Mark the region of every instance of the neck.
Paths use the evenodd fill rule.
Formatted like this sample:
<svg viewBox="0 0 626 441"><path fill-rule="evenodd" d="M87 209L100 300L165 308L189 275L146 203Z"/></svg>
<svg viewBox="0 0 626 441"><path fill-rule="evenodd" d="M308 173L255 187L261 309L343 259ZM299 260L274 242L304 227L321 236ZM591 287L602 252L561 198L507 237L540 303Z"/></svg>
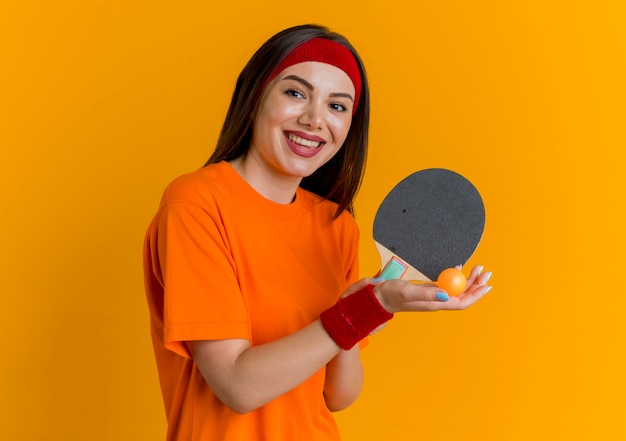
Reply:
<svg viewBox="0 0 626 441"><path fill-rule="evenodd" d="M297 189L302 179L298 177L288 176L281 176L268 170L264 167L259 167L259 163L251 164L255 162L253 158L250 158L245 155L237 158L229 162L230 164L244 180L260 194L267 199L277 203L285 205L290 204L294 201Z"/></svg>

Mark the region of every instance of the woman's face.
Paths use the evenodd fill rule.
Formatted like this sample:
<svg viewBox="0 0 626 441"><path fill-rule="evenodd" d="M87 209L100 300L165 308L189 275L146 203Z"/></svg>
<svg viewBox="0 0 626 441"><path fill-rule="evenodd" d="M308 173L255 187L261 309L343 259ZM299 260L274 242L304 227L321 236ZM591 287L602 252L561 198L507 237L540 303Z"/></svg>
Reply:
<svg viewBox="0 0 626 441"><path fill-rule="evenodd" d="M345 72L335 66L318 62L304 62L288 67L266 86L257 112L254 118L252 138L246 161L246 167L253 166L258 173L275 178L292 178L298 182L304 177L308 176L328 161L338 152L346 138L351 124L354 103L355 89L352 82Z"/></svg>

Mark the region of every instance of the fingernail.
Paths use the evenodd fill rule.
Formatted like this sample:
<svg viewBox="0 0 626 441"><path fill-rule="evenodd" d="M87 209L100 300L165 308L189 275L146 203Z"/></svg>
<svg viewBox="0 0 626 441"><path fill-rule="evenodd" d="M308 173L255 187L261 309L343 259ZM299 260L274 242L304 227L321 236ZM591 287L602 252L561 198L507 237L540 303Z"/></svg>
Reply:
<svg viewBox="0 0 626 441"><path fill-rule="evenodd" d="M478 274L481 274L483 272L484 266L482 265L478 267Z"/></svg>
<svg viewBox="0 0 626 441"><path fill-rule="evenodd" d="M487 294L492 288L492 286L488 286L485 290L483 294Z"/></svg>
<svg viewBox="0 0 626 441"><path fill-rule="evenodd" d="M449 300L449 296L444 292L437 292L436 295L437 300L441 301L445 301L444 302Z"/></svg>
<svg viewBox="0 0 626 441"><path fill-rule="evenodd" d="M485 283L487 283L491 277L492 276L492 272L488 272L486 278Z"/></svg>
<svg viewBox="0 0 626 441"><path fill-rule="evenodd" d="M378 277L372 280L374 281L372 282L377 283L381 282L385 279L382 277Z"/></svg>
<svg viewBox="0 0 626 441"><path fill-rule="evenodd" d="M463 266L462 264L458 264L460 265L456 265L456 267L458 270L462 270Z"/></svg>

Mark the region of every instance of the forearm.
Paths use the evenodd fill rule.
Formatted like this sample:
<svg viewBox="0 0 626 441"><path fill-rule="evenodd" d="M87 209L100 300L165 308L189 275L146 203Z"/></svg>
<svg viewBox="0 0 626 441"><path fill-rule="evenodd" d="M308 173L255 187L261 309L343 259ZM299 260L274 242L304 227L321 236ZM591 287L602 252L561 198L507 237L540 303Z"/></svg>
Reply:
<svg viewBox="0 0 626 441"><path fill-rule="evenodd" d="M319 320L295 333L274 342L252 347L246 340L234 340L187 342L193 357L208 384L224 404L239 413L247 413L260 407L304 382L333 359L341 350L324 329Z"/></svg>
<svg viewBox="0 0 626 441"><path fill-rule="evenodd" d="M324 392L324 397L328 408L332 411L336 411L344 409L351 405L358 397L362 389L364 374L360 356L360 348L358 344L348 351L342 351L337 355L328 363L326 371L326 378Z"/></svg>

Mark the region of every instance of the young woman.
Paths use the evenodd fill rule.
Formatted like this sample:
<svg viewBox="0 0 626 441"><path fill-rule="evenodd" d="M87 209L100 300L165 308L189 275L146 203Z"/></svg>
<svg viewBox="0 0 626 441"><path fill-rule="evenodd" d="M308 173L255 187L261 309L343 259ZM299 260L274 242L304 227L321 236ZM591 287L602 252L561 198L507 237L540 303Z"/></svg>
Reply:
<svg viewBox="0 0 626 441"><path fill-rule="evenodd" d="M144 253L144 268L153 342L168 423L168 440L239 441L263 440L338 441L340 437L331 412L348 407L359 395L363 379L358 343L398 312L466 308L482 297L490 274L477 267L470 274L467 291L458 297L449 297L434 285L415 285L397 280L376 283L371 278L359 279L358 254L358 228L352 216L352 204L362 178L366 156L369 116L369 92L365 71L357 53L345 38L320 26L307 25L287 29L272 37L256 52L240 74L216 150L203 168L174 180L166 189L159 209L147 232Z"/></svg>

